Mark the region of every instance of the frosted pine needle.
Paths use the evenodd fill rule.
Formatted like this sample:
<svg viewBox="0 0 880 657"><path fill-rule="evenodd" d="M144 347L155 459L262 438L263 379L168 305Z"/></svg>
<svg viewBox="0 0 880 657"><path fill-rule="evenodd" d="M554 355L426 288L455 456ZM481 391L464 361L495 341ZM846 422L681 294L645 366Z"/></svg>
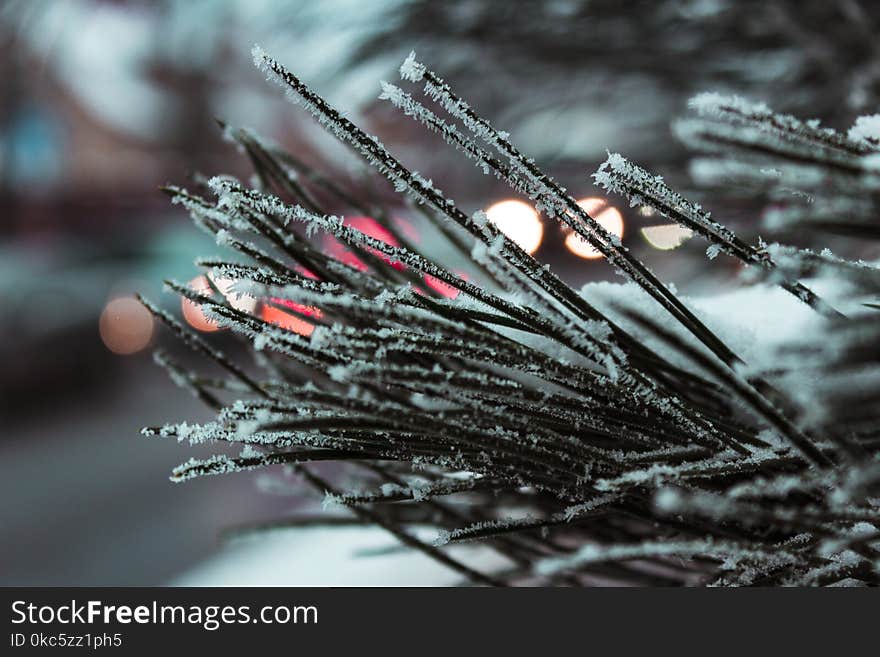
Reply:
<svg viewBox="0 0 880 657"><path fill-rule="evenodd" d="M243 308L226 288L203 295L171 280L167 287L244 341L253 362L243 366L149 301L146 307L223 376L186 370L162 352L155 358L171 378L217 412L214 422L171 424L144 429L146 435L226 449L207 459L191 459L174 470L173 481L280 466L288 482L272 488L312 487L325 499L325 515L261 525L253 530L339 520L340 509L386 529L408 549L419 550L476 584L880 584L880 384L879 268L858 256L764 242L749 244L660 179L614 153L594 176L598 184L681 224L709 242L707 253L733 255L749 267L742 284L776 283L818 312L817 330L763 352L758 362L748 362L705 321L575 202L572 196L411 53L400 68L402 80L423 85L424 102L386 82L380 96L596 247L628 281L614 306L572 289L478 213L467 214L435 184L407 167L271 56L255 47L254 62L295 101L422 212L449 244L435 251L409 241L382 206L333 181L300 160L248 131L224 125L224 133L246 154L256 173L251 187L229 176L215 176L200 190L167 187L166 192L237 258L200 259L199 266L288 320L281 322ZM876 202L876 117L864 117L845 135L740 99L709 94L691 102L700 117L678 125L680 137L719 158L701 163L703 173L736 173L766 195L801 180L829 204L862 209L832 222L870 240L880 235L862 227ZM514 565L503 572L481 573L445 552L447 544L483 540ZM325 204L373 216L391 238L379 240L327 211ZM846 284L846 317L805 286L806 278ZM786 227L801 220L805 230L826 229L817 211L783 208ZM317 247L315 235L330 235L356 256L357 266ZM435 526L434 543L416 537L414 527ZM343 464L332 471L313 466L326 460ZM466 259L466 272L446 255ZM757 158L773 160L759 172Z"/></svg>

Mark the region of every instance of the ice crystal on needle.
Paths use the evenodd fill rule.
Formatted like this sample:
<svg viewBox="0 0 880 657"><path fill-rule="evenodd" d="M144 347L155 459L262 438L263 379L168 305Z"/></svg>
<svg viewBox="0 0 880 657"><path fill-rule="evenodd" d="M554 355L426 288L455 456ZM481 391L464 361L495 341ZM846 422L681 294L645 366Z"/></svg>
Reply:
<svg viewBox="0 0 880 657"><path fill-rule="evenodd" d="M409 239L380 204L367 200L246 130L224 126L224 133L249 159L256 175L251 186L225 175L209 179L202 190L166 189L203 230L238 256L197 261L215 278L234 282L207 295L170 280L167 286L244 341L257 368L242 366L152 303L147 307L185 343L221 369L225 379L186 370L163 352L156 356L174 380L217 412L214 422L169 424L143 430L147 435L227 447L229 452L185 462L172 472L174 481L277 466L323 495L329 513L339 508L391 532L404 546L429 555L473 583L791 584L878 583L878 524L880 520L880 372L876 355L878 271L873 264L822 251L743 241L701 207L619 154L611 154L593 177L600 186L681 224L707 241L710 258L722 252L741 260L751 272L742 283L779 285L821 321L796 342L765 349L749 364L726 335L725 317L707 320L654 275L552 178L411 53L400 68L402 81L422 85L422 95L382 82L381 97L588 242L625 278L611 308L590 285L579 294L500 231L482 212L467 214L434 183L407 168L376 138L360 129L269 54L255 47L254 62L297 103L419 209L448 244L433 252ZM678 130L681 137L727 158L721 167L705 163L702 170L752 173L751 151L775 156L756 178L761 185L792 184L804 170L829 171L837 203L874 204L873 170L863 163L877 148L872 117L865 117L846 136L744 100L712 94L691 103L700 116ZM446 551L447 544L483 540L514 565L502 573L480 572ZM844 281L848 291L840 310L805 286L804 279ZM329 204L375 220L382 232L372 232L326 210ZM230 290L261 300L262 314L236 304ZM426 524L435 527L437 540L426 543L413 530ZM346 257L316 246L322 236L341 245ZM311 463L344 462L331 476Z"/></svg>

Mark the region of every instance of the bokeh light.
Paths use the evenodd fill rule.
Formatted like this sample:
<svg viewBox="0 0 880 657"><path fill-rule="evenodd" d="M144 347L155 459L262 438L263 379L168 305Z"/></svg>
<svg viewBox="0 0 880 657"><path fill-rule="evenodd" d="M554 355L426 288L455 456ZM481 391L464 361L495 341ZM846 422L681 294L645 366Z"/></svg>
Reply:
<svg viewBox="0 0 880 657"><path fill-rule="evenodd" d="M111 352L121 355L129 355L139 352L149 345L154 332L154 319L148 310L136 299L130 296L116 297L109 301L102 312L99 321L99 333L104 344Z"/></svg>
<svg viewBox="0 0 880 657"><path fill-rule="evenodd" d="M268 302L264 302L261 308L260 315L263 320L279 327L307 337L311 335L314 330L314 325L296 314L285 311L273 304L284 306L301 314L318 318L322 316L320 309L312 307L300 305L285 299L273 298Z"/></svg>
<svg viewBox="0 0 880 657"><path fill-rule="evenodd" d="M623 238L624 228L623 217L619 211L605 200L596 196L579 200L578 205L582 208L607 231L619 238ZM565 245L574 255L586 259L602 258L602 254L579 235L570 229L566 230Z"/></svg>
<svg viewBox="0 0 880 657"><path fill-rule="evenodd" d="M491 205L486 211L487 218L494 224L508 237L516 243L525 251L531 254L535 253L543 240L544 227L536 210L526 203L516 200L504 200Z"/></svg>
<svg viewBox="0 0 880 657"><path fill-rule="evenodd" d="M640 232L648 243L655 248L661 250L673 250L692 237L693 231L677 224L666 224L662 225L641 228Z"/></svg>
<svg viewBox="0 0 880 657"><path fill-rule="evenodd" d="M206 275L232 307L238 310L246 313L253 314L256 309L258 301L253 296L236 291L237 281L227 278L215 277L211 272Z"/></svg>
<svg viewBox="0 0 880 657"><path fill-rule="evenodd" d="M220 327L213 321L206 316L200 305L193 302L185 297L181 297L181 306L183 317L188 324L197 330L204 332L213 332L219 330ZM203 296L211 296L213 289L208 279L205 275L200 275L189 281L188 286L194 291Z"/></svg>
<svg viewBox="0 0 880 657"><path fill-rule="evenodd" d="M424 277L425 285L434 291L446 298L453 299L457 298L460 293L460 290L431 275L425 275ZM468 276L464 272L456 271L455 274L464 280L468 280Z"/></svg>
<svg viewBox="0 0 880 657"><path fill-rule="evenodd" d="M399 242L386 227L373 218L365 216L357 216L353 217L345 217L343 221L344 225L351 227L375 239L392 246L399 246ZM324 246L327 253L337 259L364 272L368 267L350 248L331 235L327 234L324 239ZM399 270L405 268L402 263L390 260L387 256L367 247L367 250L373 253L387 264Z"/></svg>

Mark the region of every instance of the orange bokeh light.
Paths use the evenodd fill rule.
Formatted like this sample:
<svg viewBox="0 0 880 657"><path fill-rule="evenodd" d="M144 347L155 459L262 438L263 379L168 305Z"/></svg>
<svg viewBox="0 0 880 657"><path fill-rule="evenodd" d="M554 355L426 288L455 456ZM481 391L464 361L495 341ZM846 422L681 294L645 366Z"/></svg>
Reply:
<svg viewBox="0 0 880 657"><path fill-rule="evenodd" d="M487 218L503 233L529 254L535 253L539 247L543 239L544 228L537 211L530 205L518 200L506 200L492 204L486 211Z"/></svg>
<svg viewBox="0 0 880 657"><path fill-rule="evenodd" d="M201 306L183 296L181 299L181 307L183 316L189 325L198 330L204 332L213 332L221 329L218 325L207 317L201 307ZM188 286L200 295L206 297L211 296L213 290L207 277L202 274L189 281Z"/></svg>
<svg viewBox="0 0 880 657"><path fill-rule="evenodd" d="M605 230L619 238L623 238L624 228L623 217L619 211L605 200L597 197L592 197L578 200L578 205L582 208L602 226ZM585 259L592 259L601 258L602 254L579 235L570 229L566 230L565 245L573 254Z"/></svg>
<svg viewBox="0 0 880 657"><path fill-rule="evenodd" d="M112 299L107 304L101 314L99 321L99 333L104 344L111 352L121 355L128 355L136 353L148 346L152 338L154 330L154 320L149 311L134 297L126 296Z"/></svg>

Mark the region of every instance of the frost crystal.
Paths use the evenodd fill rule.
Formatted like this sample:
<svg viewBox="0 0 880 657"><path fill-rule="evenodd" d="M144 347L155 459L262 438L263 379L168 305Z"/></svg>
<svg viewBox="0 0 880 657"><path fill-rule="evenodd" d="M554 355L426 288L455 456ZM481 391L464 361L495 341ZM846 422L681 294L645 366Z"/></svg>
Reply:
<svg viewBox="0 0 880 657"><path fill-rule="evenodd" d="M412 82L419 82L423 78L425 70L424 65L420 64L415 58L415 52L412 50L400 67L399 72L402 79Z"/></svg>
<svg viewBox="0 0 880 657"><path fill-rule="evenodd" d="M875 148L880 147L880 114L879 114L858 117L853 126L848 131L847 136L854 141L860 141Z"/></svg>

